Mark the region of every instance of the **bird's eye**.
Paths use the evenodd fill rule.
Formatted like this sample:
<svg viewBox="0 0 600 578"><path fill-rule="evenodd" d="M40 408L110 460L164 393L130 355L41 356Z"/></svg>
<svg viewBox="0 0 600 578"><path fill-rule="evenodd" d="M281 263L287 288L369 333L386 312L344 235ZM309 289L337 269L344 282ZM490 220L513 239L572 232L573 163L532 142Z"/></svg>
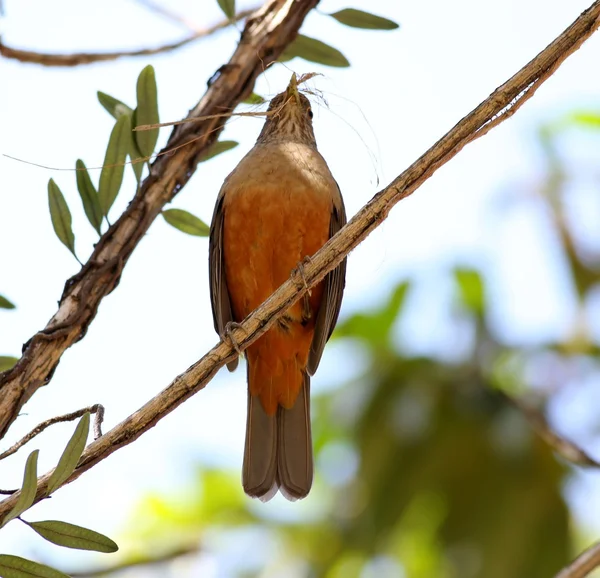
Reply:
<svg viewBox="0 0 600 578"><path fill-rule="evenodd" d="M312 109L309 108L308 110L308 114L309 118L313 119L313 114Z"/></svg>

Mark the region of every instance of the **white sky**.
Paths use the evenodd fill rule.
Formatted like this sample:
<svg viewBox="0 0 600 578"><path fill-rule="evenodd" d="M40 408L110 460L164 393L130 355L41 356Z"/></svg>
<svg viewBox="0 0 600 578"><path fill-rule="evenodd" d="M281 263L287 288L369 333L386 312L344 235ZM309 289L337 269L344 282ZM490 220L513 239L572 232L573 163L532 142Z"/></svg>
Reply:
<svg viewBox="0 0 600 578"><path fill-rule="evenodd" d="M316 106L315 127L318 144L342 190L350 216L516 70L539 52L589 4L589 0L457 0L348 2L323 0L320 8L324 13L354 5L399 21L401 30L386 33L352 30L321 14L311 13L301 31L338 47L353 64L349 69L325 68L297 59L287 64L297 72L322 71L313 84L324 92L331 110ZM563 66L514 117L464 150L411 197L396 207L385 224L350 256L343 315L379 301L397 281L412 273L424 280L424 293L417 299L424 316L407 321L411 347L422 350L441 347L432 336L439 303L435 276L441 262L451 266L457 259L478 264L493 275L502 296L510 295L493 317L505 338L531 342L563 332L571 320L570 289L560 278L561 267L544 216L534 210L518 212L501 227L490 219L489 204L501 193L531 189L543 171L535 144L536 126L573 108L596 107L600 97L597 69L600 36L596 35ZM210 310L207 274L207 241L178 233L159 218L131 257L117 291L104 300L86 338L66 352L50 385L37 393L2 445L9 445L43 419L100 401L107 407L105 429L112 427L167 385L216 342ZM230 30L171 54L68 69L38 67L0 59L2 129L0 133L0 152L53 167L71 168L79 157L90 167L101 165L113 120L95 100L99 89L133 105L137 74L149 62L156 68L161 120L178 120L202 96L208 79L233 51L238 34ZM232 375L221 372L211 384L134 444L122 450L31 511L28 519L52 519L68 513L68 520L113 535L143 493L189 483L197 460L239 469L241 465L246 402L243 369ZM64 192L73 215L78 256L88 258L95 234L87 223L76 190L74 172L45 170L0 157L0 293L17 303L17 311L0 313L0 353L17 355L22 343L44 326L55 310L65 280L78 271L78 264L53 235L47 205L47 182L52 176ZM187 31L158 17L132 1L5 1L2 42L21 48L52 52L103 51L152 46L183 37ZM221 137L240 141L239 148L203 165L171 206L188 209L208 222L222 181L252 145L263 121L237 118ZM64 567L90 563L93 556L49 548L18 523L0 533L0 551L32 556L38 551ZM26 449L41 448L40 472L52 468L73 424L55 427ZM168 2L200 26L221 19L215 0ZM290 70L275 65L260 79L255 91L270 97L287 85ZM342 351L334 346L327 351L313 390L318 393L323 384L335 381ZM0 464L1 486L19 486L25 454ZM113 220L134 193L130 170L112 214ZM293 508L311 511L310 497ZM164 144L169 130L163 130L159 144ZM265 508L282 508L278 499Z"/></svg>

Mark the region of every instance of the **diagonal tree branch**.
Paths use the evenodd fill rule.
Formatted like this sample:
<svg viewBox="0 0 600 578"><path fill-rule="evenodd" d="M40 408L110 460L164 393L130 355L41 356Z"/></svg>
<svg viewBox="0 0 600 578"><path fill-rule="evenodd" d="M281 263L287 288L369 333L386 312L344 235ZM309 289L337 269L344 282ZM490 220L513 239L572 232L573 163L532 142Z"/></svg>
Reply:
<svg viewBox="0 0 600 578"><path fill-rule="evenodd" d="M30 63L53 67L71 67L99 62L110 61L125 57L149 56L176 50L186 45L211 35L231 25L231 20L225 19L205 29L196 30L188 36L178 41L151 48L147 48L128 51L97 53L83 53L59 54L45 53L14 48L5 44L0 40L0 55L6 58L15 60L25 63ZM234 21L240 21L254 12L257 8L248 10L240 11L235 17Z"/></svg>
<svg viewBox="0 0 600 578"><path fill-rule="evenodd" d="M531 427L544 442L561 457L572 464L583 467L587 467L600 468L600 463L583 449L570 440L558 434L552 429L543 413L536 408L521 399L511 396L502 390L500 394L507 402L518 410L525 418L529 423Z"/></svg>
<svg viewBox="0 0 600 578"><path fill-rule="evenodd" d="M384 220L393 206L411 194L440 167L451 159L467 144L513 114L571 53L576 51L586 39L590 37L600 25L600 0L596 0L579 18L546 48L463 119L387 187L378 193L320 250L304 268L303 280L292 278L285 283L237 328L233 330L233 336L242 350L267 330L269 326L309 289L340 263L347 254L362 241ZM164 390L98 440L87 447L76 469L66 483L70 482L120 448L131 443L187 399L204 387L222 366L237 355L231 344L221 341L201 359L180 375ZM18 498L18 493L0 502L0 519L11 509ZM37 501L42 500L51 472L38 479Z"/></svg>
<svg viewBox="0 0 600 578"><path fill-rule="evenodd" d="M117 286L124 266L135 248L165 204L172 200L194 173L199 158L217 138L225 123L225 118L212 117L204 120L178 126L174 129L164 150L172 152L157 157L151 167L150 172L126 210L101 238L88 261L76 275L67 281L58 310L44 329L35 335L24 345L22 358L12 369L0 375L0 439L3 437L23 406L39 387L48 383L64 351L84 336L99 307L101 300ZM317 4L319 0L267 0L263 7L247 20L241 39L230 61L215 74L205 95L189 113L188 118L215 115L231 110L251 92L256 78L268 64L274 61L295 37L307 13Z"/></svg>
<svg viewBox="0 0 600 578"><path fill-rule="evenodd" d="M570 565L559 572L554 578L584 578L592 573L596 568L600 567L600 542L597 542L577 557Z"/></svg>
<svg viewBox="0 0 600 578"><path fill-rule="evenodd" d="M72 421L83 416L86 413L95 414L94 429L94 439L98 439L102 434L101 429L105 408L100 404L95 404L70 413L50 418L40 423L20 440L8 449L0 454L0 461L14 454L22 447L52 425L63 422Z"/></svg>
<svg viewBox="0 0 600 578"><path fill-rule="evenodd" d="M155 567L159 565L171 562L178 558L202 552L200 544L193 544L188 546L184 546L161 554L137 558L130 561L126 560L109 567L94 569L88 571L74 572L68 572L69 578L88 578L105 577L110 574L119 573L130 568L149 567Z"/></svg>

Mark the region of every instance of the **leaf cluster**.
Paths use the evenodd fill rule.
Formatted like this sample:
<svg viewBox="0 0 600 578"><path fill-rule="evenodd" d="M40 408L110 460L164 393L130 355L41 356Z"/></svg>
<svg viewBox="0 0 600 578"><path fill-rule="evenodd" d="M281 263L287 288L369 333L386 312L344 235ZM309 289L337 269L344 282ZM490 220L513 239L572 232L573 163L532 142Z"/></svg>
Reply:
<svg viewBox="0 0 600 578"><path fill-rule="evenodd" d="M0 528L15 519L20 520L44 539L54 544L73 549L90 550L107 553L112 553L118 550L117 544L109 538L95 531L63 521L51 520L32 522L27 521L20 517L33 505L38 492L37 465L39 450L34 450L27 458L22 483L16 503L0 522ZM74 432L62 453L57 465L49 479L43 497L47 498L67 480L75 470L85 448L90 424L90 413L85 413L77 425ZM62 572L42 564L13 555L0 554L0 576L7 578L55 578L68 577Z"/></svg>

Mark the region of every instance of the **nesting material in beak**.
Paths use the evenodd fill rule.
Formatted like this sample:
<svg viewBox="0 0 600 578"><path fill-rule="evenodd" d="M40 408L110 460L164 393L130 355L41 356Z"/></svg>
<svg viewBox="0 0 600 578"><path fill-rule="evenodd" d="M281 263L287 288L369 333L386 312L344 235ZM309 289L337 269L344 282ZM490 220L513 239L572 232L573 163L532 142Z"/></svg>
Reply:
<svg viewBox="0 0 600 578"><path fill-rule="evenodd" d="M297 77L295 73L293 73L287 88L286 90L286 94L289 99L293 98L296 104L300 105L300 98L298 90L298 86Z"/></svg>

